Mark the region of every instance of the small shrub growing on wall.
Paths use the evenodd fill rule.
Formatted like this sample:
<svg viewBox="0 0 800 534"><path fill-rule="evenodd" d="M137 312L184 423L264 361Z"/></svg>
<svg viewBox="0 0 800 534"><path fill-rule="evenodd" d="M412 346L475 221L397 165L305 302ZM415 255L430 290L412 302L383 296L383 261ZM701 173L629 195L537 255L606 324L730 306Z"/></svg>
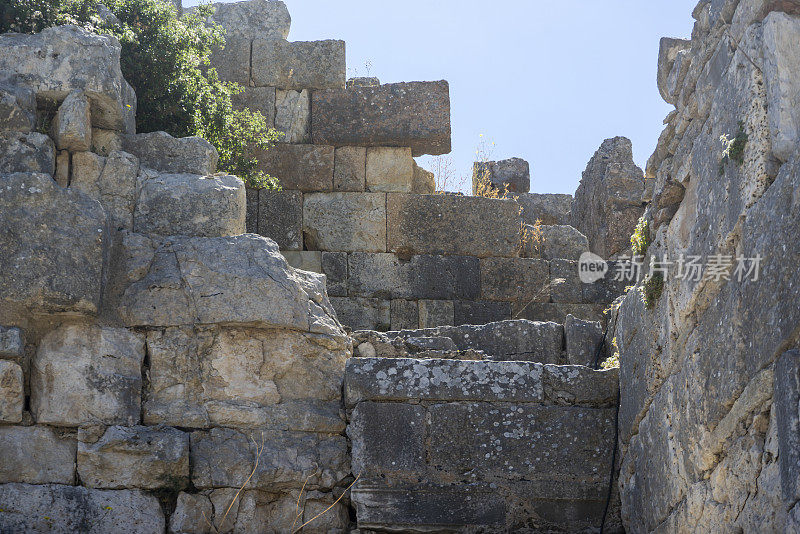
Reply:
<svg viewBox="0 0 800 534"><path fill-rule="evenodd" d="M643 256L645 255L650 244L649 235L649 222L644 217L640 218L630 239L633 256Z"/></svg>
<svg viewBox="0 0 800 534"><path fill-rule="evenodd" d="M208 17L214 11L212 5L201 5L193 12L179 15L173 4L162 0L107 0L102 4L96 0L7 0L0 3L0 33L9 32L34 33L53 25L76 24L92 32L116 36L122 45L121 72L137 93L137 131L144 132L163 130L176 137L197 136L205 138L219 151L219 170L240 176L249 185L255 187L275 187L276 181L257 170L258 161L249 153L254 148L267 149L280 135L269 127L265 117L259 112L233 109L231 96L244 89L237 84L221 81L209 60L212 49L225 45L224 30L220 25L208 23Z"/></svg>

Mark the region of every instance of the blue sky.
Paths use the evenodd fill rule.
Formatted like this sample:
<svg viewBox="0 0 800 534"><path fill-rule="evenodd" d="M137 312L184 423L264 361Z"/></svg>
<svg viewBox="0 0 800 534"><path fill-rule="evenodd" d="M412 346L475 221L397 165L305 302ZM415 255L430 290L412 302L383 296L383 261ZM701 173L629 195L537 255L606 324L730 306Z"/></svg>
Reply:
<svg viewBox="0 0 800 534"><path fill-rule="evenodd" d="M293 19L289 40L345 39L347 46L348 76L367 74L366 63L372 64L368 74L379 77L382 83L405 81L447 79L450 83L453 161L459 175L469 176L475 151L482 138L494 141L493 160L520 156L531 163L532 191L542 193L573 193L589 159L604 139L622 134L633 141L635 161L643 168L663 128L662 121L672 107L661 100L655 83L659 37L689 37L694 22L690 15L698 0L495 0L491 2L472 0L405 0L401 2L366 0L285 0ZM184 5L195 5L197 1L184 1Z"/></svg>

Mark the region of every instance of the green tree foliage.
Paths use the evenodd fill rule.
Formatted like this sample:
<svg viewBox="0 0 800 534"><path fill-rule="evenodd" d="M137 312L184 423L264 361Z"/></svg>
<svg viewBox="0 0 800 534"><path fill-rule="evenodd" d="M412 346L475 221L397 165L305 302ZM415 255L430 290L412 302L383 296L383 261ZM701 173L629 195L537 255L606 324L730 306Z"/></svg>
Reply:
<svg viewBox="0 0 800 534"><path fill-rule="evenodd" d="M163 130L176 137L197 135L210 141L219 150L219 170L240 176L251 186L276 188L278 182L257 169L258 162L253 153L270 147L280 134L270 127L262 113L249 110L234 110L230 97L243 90L238 84L221 81L209 61L212 49L224 46L224 29L209 19L214 7L204 4L191 12L178 15L173 4L160 0L106 0L103 7L98 0L12 0L0 3L0 32L35 33L47 27L62 24L75 24L95 33L114 35L122 44L121 65L122 73L137 93L137 131L144 132Z"/></svg>

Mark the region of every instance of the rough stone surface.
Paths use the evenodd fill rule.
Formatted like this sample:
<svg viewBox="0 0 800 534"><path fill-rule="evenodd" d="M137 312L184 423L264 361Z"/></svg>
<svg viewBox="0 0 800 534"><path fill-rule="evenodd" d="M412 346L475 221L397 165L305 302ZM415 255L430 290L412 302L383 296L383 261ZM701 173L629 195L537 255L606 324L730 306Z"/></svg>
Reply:
<svg viewBox="0 0 800 534"><path fill-rule="evenodd" d="M244 87L242 92L231 96L233 106L237 109L247 108L251 110L260 112L265 118L268 127L275 127L276 105L276 89L273 87Z"/></svg>
<svg viewBox="0 0 800 534"><path fill-rule="evenodd" d="M0 517L0 530L11 532L73 532L77 528L89 534L103 534L109 532L124 534L148 534L165 531L165 519L157 497L138 491L107 491L88 489L80 486L9 484L1 484L0 489L0 499L4 510Z"/></svg>
<svg viewBox="0 0 800 534"><path fill-rule="evenodd" d="M0 71L35 91L36 98L61 102L74 90L83 91L90 100L92 124L96 127L133 133L135 126L136 98L132 88L123 78L120 68L121 45L114 37L97 35L74 26L50 27L33 35L8 33L0 36Z"/></svg>
<svg viewBox="0 0 800 534"><path fill-rule="evenodd" d="M388 300L356 297L332 297L331 301L339 319L346 326L354 330L368 330L385 331L389 329L391 321L390 312L390 304Z"/></svg>
<svg viewBox="0 0 800 534"><path fill-rule="evenodd" d="M410 148L371 147L366 150L366 190L376 192L411 192L413 186L414 170L414 161L412 157Z"/></svg>
<svg viewBox="0 0 800 534"><path fill-rule="evenodd" d="M25 355L25 349L24 336L22 330L17 327L8 327L0 325L0 359L9 359L17 362L21 362Z"/></svg>
<svg viewBox="0 0 800 534"><path fill-rule="evenodd" d="M142 377L141 367L144 359L144 338L126 329L79 325L61 326L43 338L31 363L31 410L37 422L61 426L79 426L89 424L135 424L140 420Z"/></svg>
<svg viewBox="0 0 800 534"><path fill-rule="evenodd" d="M333 146L307 145L299 145L279 143L265 152L256 149L254 155L260 160L258 169L278 179L280 184L284 190L316 191L331 191L333 187L334 161L334 150Z"/></svg>
<svg viewBox="0 0 800 534"><path fill-rule="evenodd" d="M413 175L412 179L411 192L415 194L435 194L436 190L436 181L434 173L431 172L421 167L414 160L413 169Z"/></svg>
<svg viewBox="0 0 800 534"><path fill-rule="evenodd" d="M189 435L176 429L167 427L157 428L138 426L130 427L112 426L99 435L93 435L92 429L80 429L77 453L77 471L81 481L86 487L105 489L123 489L128 488L177 490L189 483Z"/></svg>
<svg viewBox="0 0 800 534"><path fill-rule="evenodd" d="M122 150L122 135L118 132L112 130L108 130L100 128L92 128L92 144L91 151L102 156L109 156L113 151Z"/></svg>
<svg viewBox="0 0 800 534"><path fill-rule="evenodd" d="M391 330L416 329L420 327L419 314L419 306L417 301L406 300L402 299L395 299L390 302Z"/></svg>
<svg viewBox="0 0 800 534"><path fill-rule="evenodd" d="M323 252L321 260L322 273L326 275L327 281L327 288L329 296L346 296L348 292L348 261L346 253L328 252Z"/></svg>
<svg viewBox="0 0 800 534"><path fill-rule="evenodd" d="M246 198L246 232L251 233L258 234L259 210L259 190L245 186Z"/></svg>
<svg viewBox="0 0 800 534"><path fill-rule="evenodd" d="M104 278L103 263L107 243L106 220L101 205L79 191L60 188L48 175L19 173L0 176L0 189L5 192L0 197L0 241L0 271L4 274L0 279L0 307L21 312L26 309L32 312L51 312L96 313Z"/></svg>
<svg viewBox="0 0 800 534"><path fill-rule="evenodd" d="M678 55L678 53L691 47L691 41L681 39L667 38L661 38L658 59L657 82L659 91L663 99L668 103L674 103L674 93L668 90L668 81Z"/></svg>
<svg viewBox="0 0 800 534"><path fill-rule="evenodd" d="M35 129L36 125L36 102L34 92L29 88L13 84L0 83L0 131L14 131L22 133L28 133Z"/></svg>
<svg viewBox="0 0 800 534"><path fill-rule="evenodd" d="M281 253L286 259L288 264L292 267L296 269L317 273L324 274L322 267L322 252L316 251L281 251Z"/></svg>
<svg viewBox="0 0 800 534"><path fill-rule="evenodd" d="M169 534L214 534L214 524L212 520L214 516L212 502L206 495L181 492L178 496L175 510L170 518L169 529Z"/></svg>
<svg viewBox="0 0 800 534"><path fill-rule="evenodd" d="M210 176L201 176L190 174L144 174L135 211L133 228L135 232L151 235L178 235L208 237L220 237L245 234L246 211L247 207L245 187L240 179L231 175L218 174Z"/></svg>
<svg viewBox="0 0 800 534"><path fill-rule="evenodd" d="M284 39L274 39L256 38L252 43L252 79L256 86L270 86L288 90L301 90L305 89L317 91L327 89L344 89L346 80L345 51L345 42L336 40L289 42Z"/></svg>
<svg viewBox="0 0 800 534"><path fill-rule="evenodd" d="M566 225L541 225L537 228L527 226L530 235L539 234L540 239L530 238L524 244L523 256L539 258L550 260L563 259L577 261L584 252L588 252L590 248L588 238L572 226Z"/></svg>
<svg viewBox="0 0 800 534"><path fill-rule="evenodd" d="M46 135L36 132L25 133L9 131L11 132L0 132L0 173L31 172L39 172L53 176L55 170L55 149L53 141Z"/></svg>
<svg viewBox="0 0 800 534"><path fill-rule="evenodd" d="M443 326L453 326L454 322L454 304L452 301L430 300L419 300L419 328L433 328Z"/></svg>
<svg viewBox="0 0 800 534"><path fill-rule="evenodd" d="M72 152L85 151L91 149L91 136L92 132L90 110L90 104L85 94L79 91L74 91L68 95L59 107L52 124L53 135L56 146L59 150L68 150Z"/></svg>
<svg viewBox="0 0 800 534"><path fill-rule="evenodd" d="M782 161L787 161L795 152L800 141L800 79L796 76L800 66L800 56L795 45L800 36L800 22L797 18L781 12L773 12L765 19L763 28L764 74L767 90L769 123L774 155Z"/></svg>
<svg viewBox="0 0 800 534"><path fill-rule="evenodd" d="M333 144L337 146L400 146L411 147L413 156L446 154L450 152L450 113L449 84L445 81L388 84L375 87L354 87L347 89L314 92L312 96L312 121L313 143L318 144Z"/></svg>
<svg viewBox="0 0 800 534"><path fill-rule="evenodd" d="M800 351L794 350L785 353L776 361L774 391L774 405L776 413L776 421L780 451L779 461L782 495L785 502L794 502L800 499Z"/></svg>
<svg viewBox="0 0 800 534"><path fill-rule="evenodd" d="M230 37L226 35L225 47L221 48L217 47L213 49L210 59L211 65L216 69L220 79L229 82L233 82L245 87L250 86L251 72L251 67L250 60L252 39L239 37Z"/></svg>
<svg viewBox="0 0 800 534"><path fill-rule="evenodd" d="M258 193L258 233L275 241L281 250L290 250L295 251L303 249L303 237L302 233L303 215L303 194L298 191L275 191L262 189Z"/></svg>
<svg viewBox="0 0 800 534"><path fill-rule="evenodd" d="M333 186L333 190L339 192L360 192L365 190L366 156L366 148L362 147L340 147L335 150L335 160Z"/></svg>
<svg viewBox="0 0 800 534"><path fill-rule="evenodd" d="M505 193L530 193L530 166L528 162L520 158L512 158L507 160L478 162L473 164L472 187L473 195L477 194L480 184L488 185Z"/></svg>
<svg viewBox="0 0 800 534"><path fill-rule="evenodd" d="M105 158L91 152L80 152L72 155L72 172L70 178L70 188L79 190L99 201L105 211L112 228L132 230L134 226L134 210L139 194L138 187L139 161L133 156L125 152L113 151Z"/></svg>
<svg viewBox="0 0 800 534"><path fill-rule="evenodd" d="M454 307L454 323L456 326L465 325L479 325L502 321L511 319L511 304L507 302L469 301L460 300L455 302ZM393 325L393 330L396 330Z"/></svg>
<svg viewBox="0 0 800 534"><path fill-rule="evenodd" d="M548 302L550 298L550 284L549 264L546 260L521 258L484 258L480 260L481 280L481 299L490 301L527 302Z"/></svg>
<svg viewBox="0 0 800 534"><path fill-rule="evenodd" d="M200 175L210 175L215 173L218 160L218 154L215 148L207 141L198 137L175 138L165 132L154 132L132 135L126 135L122 137L122 150L132 154L139 158L141 166L166 173L184 173Z"/></svg>
<svg viewBox="0 0 800 534"><path fill-rule="evenodd" d="M0 360L0 422L5 423L18 423L22 422L24 404L25 404L23 371L19 364L11 361Z"/></svg>
<svg viewBox="0 0 800 534"><path fill-rule="evenodd" d="M519 255L521 221L518 207L514 201L476 197L441 195L430 195L420 196L390 193L387 199L388 246L390 251L402 254L430 254L463 255L482 257L513 257Z"/></svg>
<svg viewBox="0 0 800 534"><path fill-rule="evenodd" d="M568 363L572 365L581 365L590 366L594 365L598 346L600 345L603 335L603 331L600 322L581 320L572 315L568 315L564 324L565 336L566 354ZM600 364L604 360L602 352L600 355Z"/></svg>
<svg viewBox="0 0 800 534"><path fill-rule="evenodd" d="M74 439L61 437L56 430L42 426L1 426L0 434L0 477L4 483L13 482L35 484L74 484L75 475L76 443Z"/></svg>
<svg viewBox="0 0 800 534"><path fill-rule="evenodd" d="M538 220L543 225L562 225L569 224L569 215L573 199L572 195L560 194L549 194L521 193L514 195L514 198L522 208L522 217L525 224L534 225Z"/></svg>
<svg viewBox="0 0 800 534"><path fill-rule="evenodd" d="M273 38L286 39L290 31L291 19L288 9L283 1L267 0L257 0L227 3L221 2L213 4L215 9L212 19L225 28L227 38L233 37L246 39Z"/></svg>
<svg viewBox="0 0 800 534"><path fill-rule="evenodd" d="M304 195L303 210L303 222L304 244L307 249L343 252L386 252L386 195L381 193L313 193Z"/></svg>
<svg viewBox="0 0 800 534"><path fill-rule="evenodd" d="M280 141L288 143L310 143L310 119L311 115L309 91L279 90L276 93L275 103L276 107L275 128L284 134Z"/></svg>

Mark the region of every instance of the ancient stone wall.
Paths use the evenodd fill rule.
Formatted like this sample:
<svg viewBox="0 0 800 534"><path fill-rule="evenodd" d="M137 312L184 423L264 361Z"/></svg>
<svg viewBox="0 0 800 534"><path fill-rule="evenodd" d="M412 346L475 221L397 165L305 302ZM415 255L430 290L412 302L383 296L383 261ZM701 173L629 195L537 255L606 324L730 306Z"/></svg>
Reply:
<svg viewBox="0 0 800 534"><path fill-rule="evenodd" d="M629 292L619 308L614 336L621 360L620 441L623 457L620 479L623 519L630 532L726 531L755 532L795 532L800 531L797 392L800 342L799 272L800 251L795 236L800 225L798 107L800 92L800 20L796 3L753 0L701 1L694 11L695 24L691 40L663 40L657 79L664 99L676 105L646 170L653 197L645 213L651 241L646 261L671 262L660 292L657 281L648 283L650 307L644 304L640 288ZM699 275L676 277L679 264L697 255L706 269Z"/></svg>

